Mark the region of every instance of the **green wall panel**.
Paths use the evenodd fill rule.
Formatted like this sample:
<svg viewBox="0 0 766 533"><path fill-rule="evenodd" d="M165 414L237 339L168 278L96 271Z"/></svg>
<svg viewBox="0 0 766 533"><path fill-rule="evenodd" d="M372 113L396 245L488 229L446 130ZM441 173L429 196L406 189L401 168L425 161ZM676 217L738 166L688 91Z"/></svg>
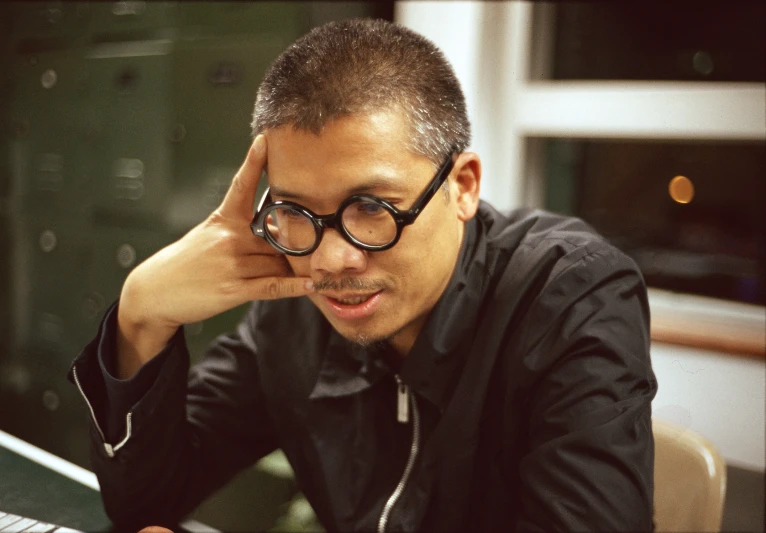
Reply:
<svg viewBox="0 0 766 533"><path fill-rule="evenodd" d="M219 205L251 142L250 123L256 91L266 69L279 53L313 25L352 16L391 16L392 5L345 2L149 2L128 0L115 2L48 1L0 3L0 343L0 428L88 468L87 411L77 390L64 379L70 362L95 335L105 309L118 297L125 278L136 265L192 228ZM228 530L260 530L297 523L286 517L286 509L305 508L288 470L277 477L262 469L249 469L197 511L195 517ZM245 305L184 328L193 363L198 361L213 338L232 329L249 307Z"/></svg>
<svg viewBox="0 0 766 533"><path fill-rule="evenodd" d="M111 40L116 38L125 39L136 39L145 38L175 25L175 15L178 4L174 2L168 2L133 0L125 1L93 2L90 7L92 12L91 19L91 34L97 39Z"/></svg>
<svg viewBox="0 0 766 533"><path fill-rule="evenodd" d="M236 34L259 35L269 34L290 42L309 29L310 2L269 2L216 2L212 3L196 2L187 2L179 5L177 15L182 38L190 38Z"/></svg>
<svg viewBox="0 0 766 533"><path fill-rule="evenodd" d="M14 39L40 39L75 38L87 31L90 19L92 2L46 1L24 2L8 2L9 16L13 22L10 29Z"/></svg>
<svg viewBox="0 0 766 533"><path fill-rule="evenodd" d="M87 227L82 220L53 217L46 211L26 211L15 223L15 260L16 271L14 286L16 304L18 345L23 348L29 348L73 355L80 350L88 332L80 310L85 293L84 274L90 262L92 246Z"/></svg>
<svg viewBox="0 0 766 533"><path fill-rule="evenodd" d="M10 60L11 85L9 91L12 104L9 108L9 133L11 140L9 155L15 193L18 197L21 209L46 209L70 213L82 213L88 209L91 195L90 178L87 166L88 116L86 111L88 75L81 59L79 48L34 52L14 51Z"/></svg>
<svg viewBox="0 0 766 533"><path fill-rule="evenodd" d="M141 229L98 226L89 229L89 237L93 247L93 253L85 270L83 282L86 289L87 301L83 301L83 315L88 321L94 333L103 315L104 309L119 297L124 280L133 268L162 248L172 242L172 238L163 232Z"/></svg>
<svg viewBox="0 0 766 533"><path fill-rule="evenodd" d="M234 174L241 164L250 144L250 122L255 95L259 83L269 65L286 44L272 37L235 35L179 42L173 54L173 135L172 152L174 172L174 205L170 210L174 228L183 228L198 223L220 204Z"/></svg>
<svg viewBox="0 0 766 533"><path fill-rule="evenodd" d="M118 45L111 44L95 47L88 52L87 67L90 73L89 102L95 112L95 138L91 152L93 171L94 209L100 215L127 219L124 224L153 227L161 220L167 199L172 172L169 156L169 102L170 64L168 47L162 44L157 47L143 43Z"/></svg>

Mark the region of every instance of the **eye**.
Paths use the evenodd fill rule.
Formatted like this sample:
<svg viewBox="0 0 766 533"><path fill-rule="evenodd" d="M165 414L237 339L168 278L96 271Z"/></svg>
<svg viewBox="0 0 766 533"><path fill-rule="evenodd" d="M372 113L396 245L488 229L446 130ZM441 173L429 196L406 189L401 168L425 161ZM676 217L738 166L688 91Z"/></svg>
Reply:
<svg viewBox="0 0 766 533"><path fill-rule="evenodd" d="M295 209L285 208L277 210L279 215L281 219L282 218L288 220L298 220L305 217L301 212Z"/></svg>
<svg viewBox="0 0 766 533"><path fill-rule="evenodd" d="M357 204L356 209L359 214L366 216L378 216L385 213L385 209L380 205L375 203L367 202L361 202Z"/></svg>

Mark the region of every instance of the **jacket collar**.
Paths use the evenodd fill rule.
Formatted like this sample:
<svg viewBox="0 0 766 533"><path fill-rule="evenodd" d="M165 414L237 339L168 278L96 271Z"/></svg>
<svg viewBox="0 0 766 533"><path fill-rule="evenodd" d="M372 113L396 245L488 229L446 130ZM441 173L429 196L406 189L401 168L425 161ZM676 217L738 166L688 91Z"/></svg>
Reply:
<svg viewBox="0 0 766 533"><path fill-rule="evenodd" d="M474 218L466 224L466 230L456 267L446 289L432 310L412 349L402 364L400 372L403 381L414 391L427 399L443 411L447 406L461 367L465 361L478 318L479 306L483 296L487 276L486 261L486 241L481 221ZM348 342L332 328L329 337L318 379L309 397L313 399L344 396L359 393L393 372L380 354L381 347L365 349Z"/></svg>
<svg viewBox="0 0 766 533"><path fill-rule="evenodd" d="M349 342L339 334L327 322L326 326L331 329L317 381L309 397L313 399L344 396L358 393L366 389L391 372L384 360L372 350L362 348ZM321 320L326 321L322 315Z"/></svg>

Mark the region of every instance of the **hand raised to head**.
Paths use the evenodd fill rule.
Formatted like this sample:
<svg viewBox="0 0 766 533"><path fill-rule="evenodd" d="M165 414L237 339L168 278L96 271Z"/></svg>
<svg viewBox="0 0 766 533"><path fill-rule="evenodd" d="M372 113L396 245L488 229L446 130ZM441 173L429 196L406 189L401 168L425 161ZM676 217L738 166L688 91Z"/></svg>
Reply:
<svg viewBox="0 0 766 533"><path fill-rule="evenodd" d="M267 158L266 138L260 134L254 142L220 206L203 221L179 240L162 249L135 268L130 274L123 287L118 312L118 346L121 377L131 376L137 368L160 351L180 325L205 320L249 301L302 296L312 292L311 279L295 277L285 257L260 238L253 235L250 228L257 186Z"/></svg>
<svg viewBox="0 0 766 533"><path fill-rule="evenodd" d="M222 215L229 218L243 217L249 222L253 215L253 209L259 181L266 162L267 149L265 135L259 134L251 146L241 167L235 175L224 199L217 211Z"/></svg>

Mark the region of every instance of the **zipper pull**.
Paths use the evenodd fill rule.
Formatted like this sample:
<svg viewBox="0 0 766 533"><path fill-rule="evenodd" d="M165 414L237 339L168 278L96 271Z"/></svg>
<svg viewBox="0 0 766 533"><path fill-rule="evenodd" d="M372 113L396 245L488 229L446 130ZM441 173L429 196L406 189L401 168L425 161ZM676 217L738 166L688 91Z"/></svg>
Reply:
<svg viewBox="0 0 766 533"><path fill-rule="evenodd" d="M407 385L403 383L398 375L394 375L398 385L397 390L397 421L405 424L409 422L409 389Z"/></svg>

